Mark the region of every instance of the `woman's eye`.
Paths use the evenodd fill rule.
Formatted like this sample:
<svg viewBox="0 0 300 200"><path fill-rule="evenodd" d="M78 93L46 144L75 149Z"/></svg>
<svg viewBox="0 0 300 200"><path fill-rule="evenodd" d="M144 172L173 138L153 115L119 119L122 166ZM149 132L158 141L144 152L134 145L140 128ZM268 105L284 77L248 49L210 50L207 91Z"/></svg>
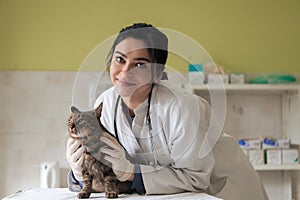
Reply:
<svg viewBox="0 0 300 200"><path fill-rule="evenodd" d="M121 57L116 57L116 61L120 63L124 63L125 62L123 58Z"/></svg>
<svg viewBox="0 0 300 200"><path fill-rule="evenodd" d="M140 68L144 68L148 66L147 65L146 63L137 63L136 66Z"/></svg>

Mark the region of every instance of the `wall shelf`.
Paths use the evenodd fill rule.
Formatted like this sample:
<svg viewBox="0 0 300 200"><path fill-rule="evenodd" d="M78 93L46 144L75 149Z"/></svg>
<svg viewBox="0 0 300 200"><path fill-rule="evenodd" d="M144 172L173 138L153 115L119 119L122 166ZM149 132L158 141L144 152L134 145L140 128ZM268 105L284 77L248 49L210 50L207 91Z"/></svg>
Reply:
<svg viewBox="0 0 300 200"><path fill-rule="evenodd" d="M222 95L226 94L226 120L223 127L230 133L237 138L258 138L266 134L275 138L286 137L291 139L292 144L300 145L300 84L226 84L222 85L202 84L185 85L187 89L192 88L196 94L201 96L210 102L214 98L220 100ZM280 188L280 192L285 200L292 200L292 178L295 173L299 173L300 168L300 164L290 164L274 165L266 164L264 165L254 165L255 170L259 172L259 174L265 181L266 187L270 196Z"/></svg>
<svg viewBox="0 0 300 200"><path fill-rule="evenodd" d="M300 164L293 164L277 165L271 165L265 164L267 165L254 165L255 170L260 171L274 171L278 170L276 171L285 170L300 170Z"/></svg>
<svg viewBox="0 0 300 200"><path fill-rule="evenodd" d="M226 92L233 93L237 92L240 93L269 93L287 93L291 94L296 93L300 90L300 85L298 84L230 84L220 85L200 84L192 84L191 86L196 92L207 92L210 90L214 91L223 90L225 89Z"/></svg>

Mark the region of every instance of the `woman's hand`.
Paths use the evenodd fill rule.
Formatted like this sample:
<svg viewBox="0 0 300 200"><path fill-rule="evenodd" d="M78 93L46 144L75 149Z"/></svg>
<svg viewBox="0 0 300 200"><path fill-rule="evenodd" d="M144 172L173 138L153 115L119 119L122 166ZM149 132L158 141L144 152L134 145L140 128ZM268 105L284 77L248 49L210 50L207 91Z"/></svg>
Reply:
<svg viewBox="0 0 300 200"><path fill-rule="evenodd" d="M67 142L66 157L69 164L73 173L75 178L79 181L83 181L82 170L82 165L84 157L84 152L87 150L81 145L80 141L76 140L72 138L69 138Z"/></svg>
<svg viewBox="0 0 300 200"><path fill-rule="evenodd" d="M112 164L112 168L118 180L123 181L132 181L134 177L134 165L127 160L124 148L120 145L118 141L114 137L107 133L103 133L105 134L100 138L100 141L104 142L109 147L105 146L100 149L101 153L107 154L104 157L104 159Z"/></svg>

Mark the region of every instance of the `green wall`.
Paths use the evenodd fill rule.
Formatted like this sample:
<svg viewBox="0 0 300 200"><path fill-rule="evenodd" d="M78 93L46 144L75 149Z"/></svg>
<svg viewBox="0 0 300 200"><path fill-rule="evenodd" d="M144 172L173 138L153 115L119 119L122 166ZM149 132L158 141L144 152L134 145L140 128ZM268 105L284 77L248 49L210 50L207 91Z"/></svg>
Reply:
<svg viewBox="0 0 300 200"><path fill-rule="evenodd" d="M300 73L300 0L230 0L226 1L218 0L151 0L147 1L137 0L37 0L0 0L0 70L52 70L75 71L79 68L84 59L95 46L109 37L117 33L119 29L134 22L143 21L161 27L173 29L183 33L193 38L207 50L216 63L233 72L258 73ZM181 71L187 70L185 64L173 61L172 65Z"/></svg>

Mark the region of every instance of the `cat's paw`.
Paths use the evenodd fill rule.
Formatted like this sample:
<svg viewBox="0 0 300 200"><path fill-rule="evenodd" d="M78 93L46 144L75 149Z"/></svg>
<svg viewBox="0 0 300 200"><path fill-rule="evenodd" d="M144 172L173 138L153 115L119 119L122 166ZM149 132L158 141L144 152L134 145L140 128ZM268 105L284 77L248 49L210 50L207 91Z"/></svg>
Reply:
<svg viewBox="0 0 300 200"><path fill-rule="evenodd" d="M110 191L112 192L106 192L106 198L118 198L118 193L116 192Z"/></svg>
<svg viewBox="0 0 300 200"><path fill-rule="evenodd" d="M85 192L80 192L79 194L78 192L78 196L77 194L78 199L82 199L89 198L89 197L91 193Z"/></svg>

